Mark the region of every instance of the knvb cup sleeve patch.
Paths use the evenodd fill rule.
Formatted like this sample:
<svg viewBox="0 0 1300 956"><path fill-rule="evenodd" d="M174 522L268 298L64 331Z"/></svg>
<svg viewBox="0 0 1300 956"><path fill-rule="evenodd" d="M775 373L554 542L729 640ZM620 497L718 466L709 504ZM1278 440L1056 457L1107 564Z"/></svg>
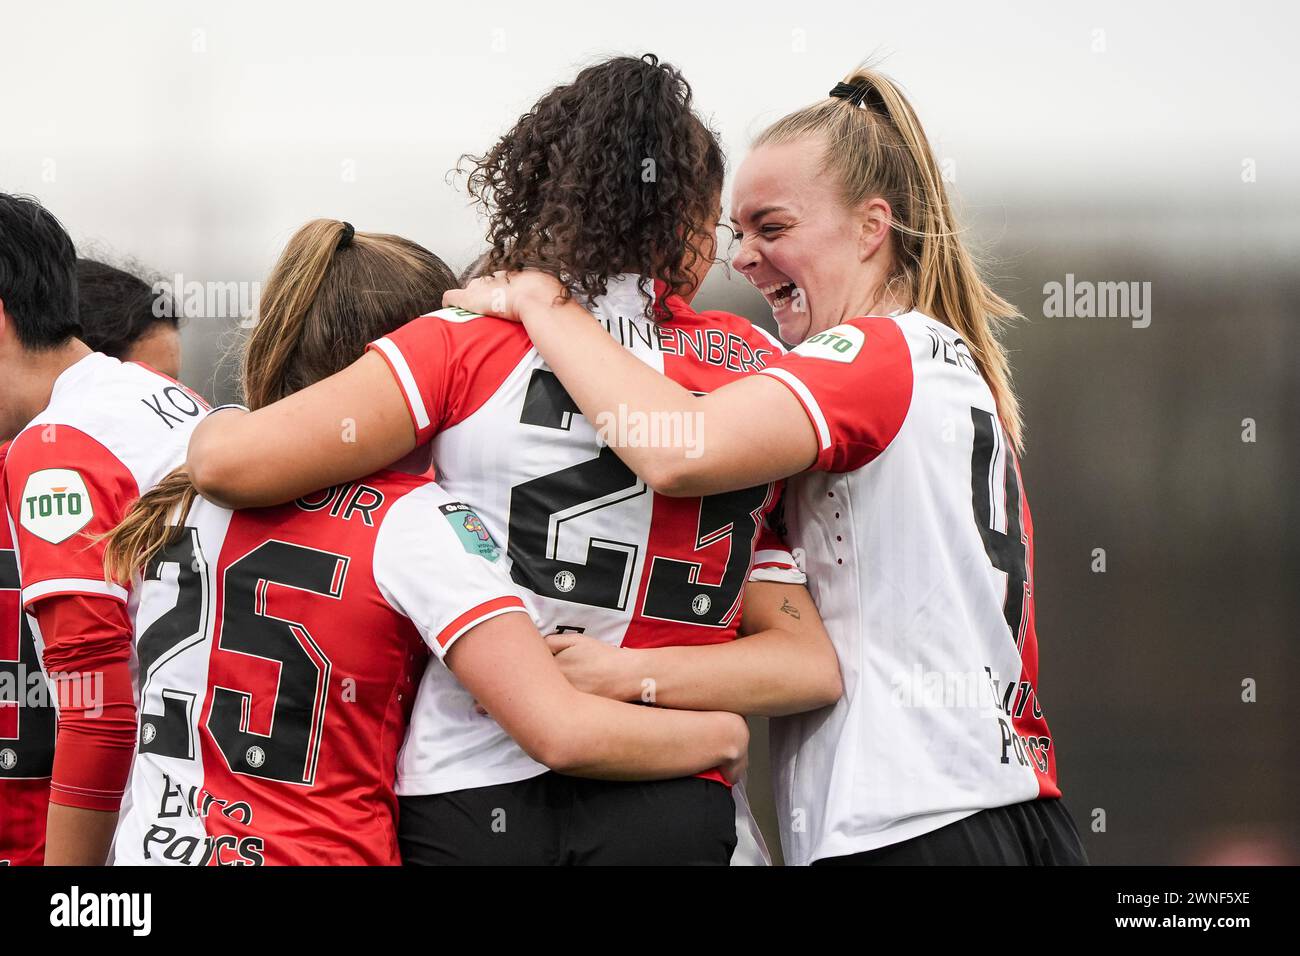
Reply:
<svg viewBox="0 0 1300 956"><path fill-rule="evenodd" d="M19 503L20 523L28 532L49 543L57 545L65 541L88 525L93 517L93 504L84 480L77 470L58 468L34 471L28 478Z"/></svg>
<svg viewBox="0 0 1300 956"><path fill-rule="evenodd" d="M450 503L439 506L466 551L471 554L476 554L492 562L498 561L501 551L481 519L468 505L461 503Z"/></svg>

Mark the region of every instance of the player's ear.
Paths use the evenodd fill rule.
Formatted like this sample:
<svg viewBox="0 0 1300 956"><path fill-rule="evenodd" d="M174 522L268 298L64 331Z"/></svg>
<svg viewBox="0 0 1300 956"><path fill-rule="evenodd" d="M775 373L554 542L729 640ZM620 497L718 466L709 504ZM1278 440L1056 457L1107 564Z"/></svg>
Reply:
<svg viewBox="0 0 1300 956"><path fill-rule="evenodd" d="M888 237L892 223L892 210L890 204L882 197L877 196L864 201L858 209L860 226L858 251L860 260L864 262L877 252Z"/></svg>
<svg viewBox="0 0 1300 956"><path fill-rule="evenodd" d="M0 297L0 357L16 357L21 361L25 352L25 348L19 336L17 325L12 314L8 311L4 300Z"/></svg>

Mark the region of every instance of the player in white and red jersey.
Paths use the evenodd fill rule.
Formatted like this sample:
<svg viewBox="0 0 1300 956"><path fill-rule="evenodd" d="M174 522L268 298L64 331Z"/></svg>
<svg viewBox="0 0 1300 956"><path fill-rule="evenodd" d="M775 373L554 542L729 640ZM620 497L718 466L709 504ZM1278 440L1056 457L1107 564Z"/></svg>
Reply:
<svg viewBox="0 0 1300 956"><path fill-rule="evenodd" d="M740 633L742 596L752 575L793 566L785 547L761 522L775 503L776 488L767 484L707 499L672 499L654 494L598 441L593 425L579 416L519 326L445 309L414 321L371 346L387 361L408 405L419 441L431 440L442 484L478 506L490 526L503 528L513 578L527 590L544 632L586 635L606 646L630 649L712 645L729 642ZM700 315L658 283L649 283L663 314L655 321L646 320L638 276L611 278L608 294L592 304L610 335L636 356L695 391L709 391L746 370L757 370L776 352L771 342L745 320L722 313ZM475 760L439 731L450 716L468 713L466 690L443 672L429 673L399 770L399 792L408 797L482 788L473 806L496 806L528 787L500 793L493 786L535 778L544 770L498 731L475 741ZM424 824L404 826L411 839L446 829L447 801L407 800L408 816ZM643 668L621 697L640 698L643 679L655 679L655 700L668 706L697 705L672 696L669 674ZM828 699L836 695L829 656L825 668ZM770 618L750 624L756 630L774 625ZM591 790L590 785L560 781L559 785ZM613 835L592 825L609 844ZM694 791L709 789L684 781Z"/></svg>
<svg viewBox="0 0 1300 956"><path fill-rule="evenodd" d="M483 518L427 478L427 459L396 466L275 508L232 511L194 497L187 476L178 471L143 498L109 541L106 563L119 579L143 565L135 622L140 690L140 751L132 775L130 808L115 839L115 863L185 865L398 864L395 765L429 650L440 660L429 669L460 680L535 759L568 772L620 779L671 777L734 759L745 740L744 724L734 715L649 710L580 693L565 681L533 625ZM245 391L255 405L332 371L442 293L453 278L438 258L405 239L356 233L345 223L320 219L296 233L266 287L265 301L243 362ZM425 726L440 747L472 747L462 721ZM283 294L294 281L313 281L314 297ZM313 263L311 279L302 280L302 262Z"/></svg>
<svg viewBox="0 0 1300 956"><path fill-rule="evenodd" d="M342 481L429 440L441 485L476 508L502 540L512 575L545 630L566 632L551 645L562 652L576 631L609 648L703 652L719 648L724 674L701 668L680 653L658 655L619 696L672 706L767 714L824 706L840 693L835 659L806 591L801 585L749 579L796 571L780 542L759 537L779 491L770 481L723 495L676 501L653 493L603 445L516 325L446 310L423 317L375 343L369 355L336 377L248 416L223 413L192 444L188 467L203 494L237 505L271 504L323 483ZM710 264L723 169L716 140L690 110L689 90L675 71L652 60L623 57L591 68L547 96L480 162L483 180L492 179L493 258L551 256L604 321L608 336L645 363L702 393L764 365L781 351L775 341L738 316L694 312L687 303ZM405 857L422 862L727 862L735 839L730 794L711 777L621 787L557 778L523 753L498 726L478 718L464 689L442 671L428 670L399 770ZM690 444L692 421L610 424ZM647 156L657 157L658 187L625 175ZM355 421L355 443L336 449L339 418ZM503 836L493 830L492 807L504 808L512 823ZM444 735L450 720L463 722L468 746ZM619 270L634 261L646 266L643 277ZM583 215L564 213L581 195ZM576 123L587 134L567 136Z"/></svg>
<svg viewBox="0 0 1300 956"><path fill-rule="evenodd" d="M55 735L55 710L37 655L34 635L21 605L17 558L7 516L0 523L0 671L13 690L0 693L0 863L40 865L43 861ZM91 349L122 360L141 362L174 379L179 374L180 346L176 318L156 315L151 287L138 278L101 262L78 258L76 307L81 339ZM9 448L0 445L0 467ZM3 500L3 485L0 481L0 504Z"/></svg>
<svg viewBox="0 0 1300 956"><path fill-rule="evenodd" d="M21 607L18 563L6 514L0 522L0 865L41 865L43 861L55 732L55 711L49 697L37 654L33 634ZM9 445L0 443L0 473L3 468ZM0 508L4 501L4 484L0 478Z"/></svg>
<svg viewBox="0 0 1300 956"><path fill-rule="evenodd" d="M791 543L803 548L810 586L838 652L846 692L831 711L774 721L773 744L786 857L791 863L968 862L1069 863L1084 860L1078 834L1059 799L1054 746L1037 694L1038 652L1033 609L1032 526L1015 456L1019 419L1001 348L989 328L990 317L1013 312L984 285L955 238L940 177L911 109L888 78L865 70L815 106L779 121L764 136L737 176L732 207L742 245L734 263L770 301L784 339L803 343L760 373L699 398L627 357L576 304L556 305L559 285L540 272L480 279L445 302L518 316L580 410L596 420L621 406L636 415L699 413L704 419L703 454L622 442L617 453L658 490L679 495L714 493L810 471L788 486L786 513ZM947 324L925 311L943 310Z"/></svg>
<svg viewBox="0 0 1300 956"><path fill-rule="evenodd" d="M630 777L668 775L706 765L744 736L730 715L646 711L579 693L566 683L549 657L482 519L427 478L390 469L274 508L232 512L199 499L186 513L181 532L149 561L138 589L137 651L140 662L140 745L131 780L131 799L115 839L114 863L174 865L398 865L396 758L430 649L440 662L430 666L462 678L534 754L566 770Z"/></svg>
<svg viewBox="0 0 1300 956"><path fill-rule="evenodd" d="M189 432L207 408L203 400L172 380L140 364L125 363L93 351L78 337L75 254L70 240L55 218L34 201L0 194L0 377L5 383L0 406L0 437L16 434L5 461L5 497L18 559L21 596L42 662L57 695L58 720L46 845L46 863L103 864L130 768L135 732L135 707L132 690L129 589L105 583L100 547L90 537L109 531L142 493L182 460Z"/></svg>

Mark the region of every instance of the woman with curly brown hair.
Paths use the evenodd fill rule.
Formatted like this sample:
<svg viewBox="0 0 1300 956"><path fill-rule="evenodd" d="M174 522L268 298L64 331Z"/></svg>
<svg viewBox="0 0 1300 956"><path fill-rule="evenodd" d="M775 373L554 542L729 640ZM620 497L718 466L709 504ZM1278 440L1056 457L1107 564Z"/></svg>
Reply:
<svg viewBox="0 0 1300 956"><path fill-rule="evenodd" d="M566 647L598 640L629 664L617 686L582 689L666 707L785 715L831 704L841 693L836 658L797 568L763 521L776 504L780 485L768 482L719 495L672 499L654 494L602 441L611 429L636 429L650 440L691 442L691 421L588 423L517 325L450 309L426 315L371 344L368 355L336 375L252 413L219 412L191 444L188 465L199 493L233 507L269 505L373 471L431 441L439 480L450 495L474 503L487 532L503 542L510 569L564 666ZM637 358L695 392L709 392L780 355L779 344L738 316L693 312L688 303L712 263L723 173L723 157L713 134L692 110L690 88L675 69L649 56L602 61L546 95L485 155L472 159L469 188L489 215L487 270L532 268L563 280L565 294L598 314L608 333ZM613 783L558 776L524 754L446 671L429 669L398 767L403 857L416 863L727 863L736 841L733 798L718 773L651 783ZM475 728L476 747L451 746L448 722Z"/></svg>

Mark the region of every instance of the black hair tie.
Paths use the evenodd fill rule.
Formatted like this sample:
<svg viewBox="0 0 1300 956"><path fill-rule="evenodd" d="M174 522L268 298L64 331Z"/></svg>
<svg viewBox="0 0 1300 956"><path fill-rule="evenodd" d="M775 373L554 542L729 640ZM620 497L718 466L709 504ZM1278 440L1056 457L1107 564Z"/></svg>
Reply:
<svg viewBox="0 0 1300 956"><path fill-rule="evenodd" d="M355 234L354 226L346 221L343 224L343 231L336 246L336 250L340 250L350 245Z"/></svg>
<svg viewBox="0 0 1300 956"><path fill-rule="evenodd" d="M855 107L861 107L875 91L871 83L865 82L854 85L842 82L838 82L828 95L833 98L845 99ZM873 99L879 101L878 93Z"/></svg>

